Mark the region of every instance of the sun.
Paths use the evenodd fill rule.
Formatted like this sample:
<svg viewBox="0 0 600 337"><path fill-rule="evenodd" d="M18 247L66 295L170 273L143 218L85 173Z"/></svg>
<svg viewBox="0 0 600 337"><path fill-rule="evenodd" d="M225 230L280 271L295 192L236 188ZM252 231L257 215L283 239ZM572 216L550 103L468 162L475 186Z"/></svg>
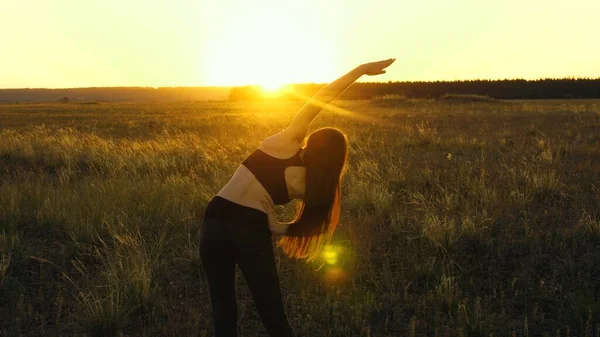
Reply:
<svg viewBox="0 0 600 337"><path fill-rule="evenodd" d="M276 97L280 97L284 92L285 84L284 84L280 82L272 81L270 82L266 82L258 85L258 86L262 92L263 97L269 97L273 98Z"/></svg>
<svg viewBox="0 0 600 337"><path fill-rule="evenodd" d="M319 32L317 28L303 22L301 17L295 18L286 12L279 13L276 8L269 10L262 8L231 20L231 24L213 32L209 43L203 45L202 52L204 82L212 85L231 86L258 85L268 92L277 92L284 84L297 83L317 83L330 82L338 72L333 61L333 47Z"/></svg>
<svg viewBox="0 0 600 337"><path fill-rule="evenodd" d="M276 93L280 92L282 89L284 84L279 82L266 82L258 85L267 93L273 94Z"/></svg>

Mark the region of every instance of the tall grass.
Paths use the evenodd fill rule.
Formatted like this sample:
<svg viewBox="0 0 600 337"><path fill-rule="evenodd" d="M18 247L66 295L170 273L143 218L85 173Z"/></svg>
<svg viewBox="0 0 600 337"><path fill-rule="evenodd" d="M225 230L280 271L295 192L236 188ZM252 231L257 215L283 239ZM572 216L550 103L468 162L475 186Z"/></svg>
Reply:
<svg viewBox="0 0 600 337"><path fill-rule="evenodd" d="M344 130L351 140L349 169L342 186L342 214L340 226L322 259L313 265L291 260L275 251L287 314L298 335L317 336L503 336L556 335L599 336L600 194L600 105L595 101L468 102L460 103L387 97L370 102L339 102L340 107L369 118L355 119L341 113L323 113L313 127L335 126ZM205 204L226 183L241 161L267 136L284 128L300 103L275 101L262 103L209 103L64 105L0 105L0 336L211 336L210 305L198 253L198 233ZM238 272L239 331L244 336L266 336L242 277ZM280 207L282 217L291 217L294 206Z"/></svg>

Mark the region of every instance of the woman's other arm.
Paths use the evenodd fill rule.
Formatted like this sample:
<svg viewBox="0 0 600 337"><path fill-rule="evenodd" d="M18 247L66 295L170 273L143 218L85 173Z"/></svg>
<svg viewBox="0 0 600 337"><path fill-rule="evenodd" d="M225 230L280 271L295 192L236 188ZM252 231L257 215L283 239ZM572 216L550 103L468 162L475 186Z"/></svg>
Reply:
<svg viewBox="0 0 600 337"><path fill-rule="evenodd" d="M283 223L278 221L274 209L274 205L272 201L268 198L262 201L262 205L264 210L267 214L268 218L269 229L273 235L285 235L289 226L289 223Z"/></svg>

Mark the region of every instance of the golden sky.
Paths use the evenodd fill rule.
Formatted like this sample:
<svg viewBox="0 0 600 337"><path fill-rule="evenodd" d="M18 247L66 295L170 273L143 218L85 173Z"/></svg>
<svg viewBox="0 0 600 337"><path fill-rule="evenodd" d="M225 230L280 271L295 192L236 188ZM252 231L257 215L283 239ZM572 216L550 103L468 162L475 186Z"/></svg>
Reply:
<svg viewBox="0 0 600 337"><path fill-rule="evenodd" d="M118 86L187 86L265 84L271 85L294 82L329 82L360 63L393 57L397 59L386 75L362 79L371 81L442 80L491 78L600 77L600 18L600 0L428 0L412 1L388 0L248 0L244 1L222 0L0 0L0 88Z"/></svg>

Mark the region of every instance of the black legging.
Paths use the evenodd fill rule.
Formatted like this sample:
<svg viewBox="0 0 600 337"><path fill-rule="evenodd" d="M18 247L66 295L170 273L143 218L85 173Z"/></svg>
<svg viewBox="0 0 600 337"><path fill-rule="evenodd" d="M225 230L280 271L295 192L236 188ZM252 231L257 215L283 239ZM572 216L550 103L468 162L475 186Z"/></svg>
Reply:
<svg viewBox="0 0 600 337"><path fill-rule="evenodd" d="M235 287L235 266L238 264L247 282L260 317L270 337L286 337L294 335L284 311L273 252L273 247L266 214L255 209L239 205L216 196L207 206L200 237L200 256L208 282L216 337L224 337L237 336L237 307Z"/></svg>

